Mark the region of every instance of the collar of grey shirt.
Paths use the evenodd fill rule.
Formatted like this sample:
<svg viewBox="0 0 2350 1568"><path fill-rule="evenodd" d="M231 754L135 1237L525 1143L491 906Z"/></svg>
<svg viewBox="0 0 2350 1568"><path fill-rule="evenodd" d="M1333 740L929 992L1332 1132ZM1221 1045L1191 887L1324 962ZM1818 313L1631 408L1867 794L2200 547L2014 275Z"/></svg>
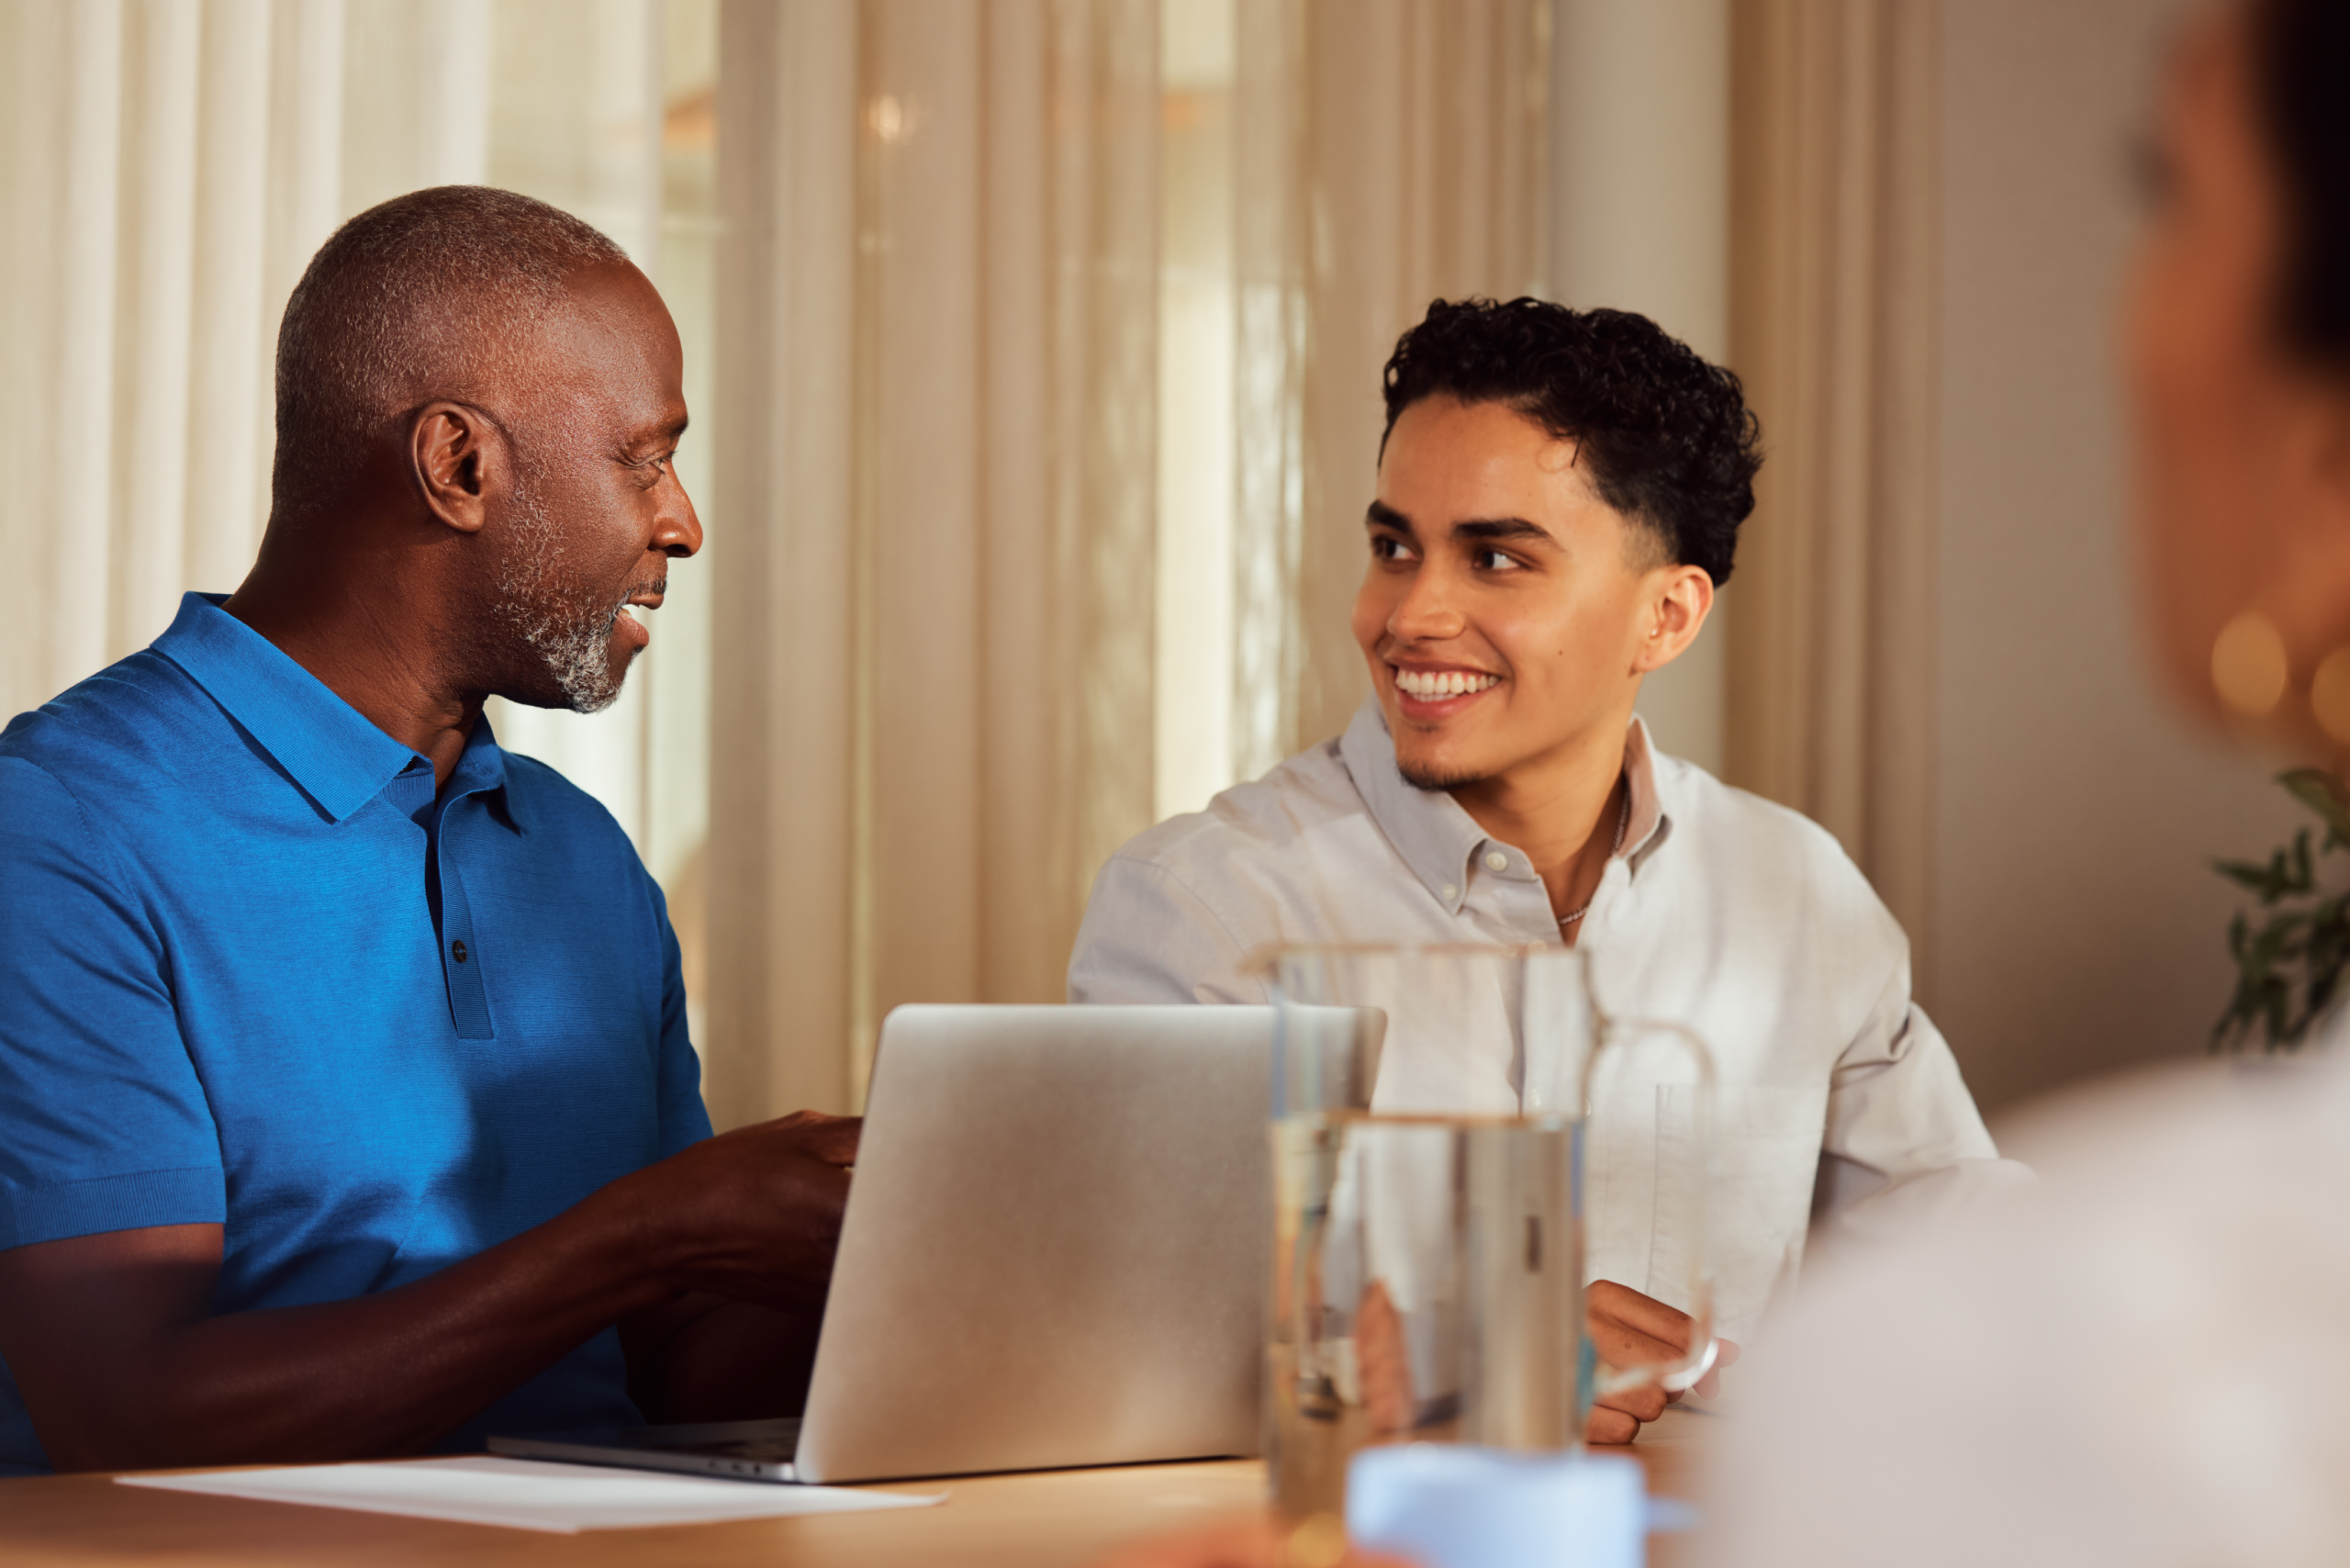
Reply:
<svg viewBox="0 0 2350 1568"><path fill-rule="evenodd" d="M1491 845L1510 854L1510 866L1498 874L1531 879L1534 874L1522 850L1494 841L1449 792L1420 790L1404 780L1396 764L1392 737L1376 697L1367 697L1340 739L1340 756L1375 823L1429 892L1456 913L1466 895L1472 861ZM1657 771L1645 722L1635 715L1628 730L1624 767L1630 791L1630 816L1621 854L1634 876L1669 838L1672 812Z"/></svg>

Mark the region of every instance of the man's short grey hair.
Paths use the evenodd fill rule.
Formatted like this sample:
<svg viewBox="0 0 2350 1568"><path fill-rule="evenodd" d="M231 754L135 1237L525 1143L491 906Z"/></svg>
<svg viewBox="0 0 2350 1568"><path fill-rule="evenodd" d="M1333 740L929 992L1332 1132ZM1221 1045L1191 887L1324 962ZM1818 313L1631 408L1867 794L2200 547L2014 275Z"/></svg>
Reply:
<svg viewBox="0 0 2350 1568"><path fill-rule="evenodd" d="M564 280L580 268L626 260L620 247L590 225L548 204L514 193L481 186L443 186L410 192L366 210L343 224L314 256L289 298L278 336L273 516L291 521L331 503L370 447L427 402L444 399L480 405L496 386L525 329L554 313L565 303Z"/></svg>

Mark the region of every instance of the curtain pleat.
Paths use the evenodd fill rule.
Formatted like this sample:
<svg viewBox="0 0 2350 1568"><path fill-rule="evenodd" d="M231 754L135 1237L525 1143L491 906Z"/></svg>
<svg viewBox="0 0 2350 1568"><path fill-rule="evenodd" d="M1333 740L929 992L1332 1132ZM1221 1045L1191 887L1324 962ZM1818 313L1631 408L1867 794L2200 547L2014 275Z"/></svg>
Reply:
<svg viewBox="0 0 2350 1568"><path fill-rule="evenodd" d="M261 419L271 362L259 350L271 325L263 322L271 19L269 0L206 0L199 44L203 84L198 110L188 468L185 529L185 571L191 582L217 591L232 590L250 566L266 512L267 487L254 454L266 450L267 428Z"/></svg>
<svg viewBox="0 0 2350 1568"><path fill-rule="evenodd" d="M116 453L114 532L120 548L109 634L110 651L136 646L168 624L185 586L185 564L182 510L187 483L189 429L186 402L191 369L200 8L176 0L130 0L131 99L127 105L123 304L119 442Z"/></svg>
<svg viewBox="0 0 2350 1568"><path fill-rule="evenodd" d="M1305 396L1309 337L1312 215L1304 199L1309 185L1307 7L1298 0L1235 0L1234 159L1234 250L1236 337L1234 362L1233 654L1232 757L1237 777L1257 778L1296 748L1307 642L1298 593L1305 521Z"/></svg>
<svg viewBox="0 0 2350 1568"><path fill-rule="evenodd" d="M26 453L32 462L53 469L54 500L38 524L49 558L47 589L59 636L50 647L51 675L94 668L106 661L110 591L108 495L103 479L112 469L118 210L123 26L120 0L89 0L66 10L61 74L63 89L59 142L65 153L56 200L56 305L46 357L55 375L45 389L53 398L54 441L35 442Z"/></svg>
<svg viewBox="0 0 2350 1568"><path fill-rule="evenodd" d="M713 519L706 551L714 583L711 832L705 1098L722 1126L807 1106L834 1110L850 1105L854 785L860 689L856 653L856 462L859 237L859 8L855 0L787 0L724 6L721 39L718 303L726 326L718 342Z"/></svg>
<svg viewBox="0 0 2350 1568"><path fill-rule="evenodd" d="M1931 905L1932 564L1935 340L1936 7L1906 0L1740 0L1735 12L1732 357L1762 420L1768 457L1758 481L1758 510L1742 535L1729 670L1728 755L1730 780L1802 811L1837 834L1924 954Z"/></svg>

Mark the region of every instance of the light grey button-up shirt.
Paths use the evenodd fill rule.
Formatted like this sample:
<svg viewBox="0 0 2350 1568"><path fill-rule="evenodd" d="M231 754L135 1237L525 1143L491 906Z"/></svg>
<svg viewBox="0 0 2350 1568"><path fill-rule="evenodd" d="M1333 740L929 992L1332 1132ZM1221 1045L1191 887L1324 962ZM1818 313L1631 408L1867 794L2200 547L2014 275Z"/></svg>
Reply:
<svg viewBox="0 0 2350 1568"><path fill-rule="evenodd" d="M1797 1270L1813 1215L1853 1231L1883 1226L2016 1175L1997 1155L1944 1039L1911 1000L1906 935L1831 835L1808 820L1652 750L1638 719L1628 735L1628 819L1624 847L1609 863L1583 924L1600 1001L1615 1015L1682 1022L1706 1038L1718 1072L1710 1243L1720 1331L1739 1339ZM1556 943L1560 928L1526 854L1491 838L1449 794L1418 790L1401 778L1382 714L1369 700L1344 734L1137 836L1099 874L1069 967L1073 1002L1263 1002L1268 997L1247 956L1277 942ZM1588 1272L1674 1301L1686 1260L1648 1217L1672 1209L1655 1158L1657 1131L1620 1124L1657 1111L1602 1106L1589 1151ZM1486 1070L1495 1081L1464 1086L1464 1100L1514 1103L1505 1048Z"/></svg>

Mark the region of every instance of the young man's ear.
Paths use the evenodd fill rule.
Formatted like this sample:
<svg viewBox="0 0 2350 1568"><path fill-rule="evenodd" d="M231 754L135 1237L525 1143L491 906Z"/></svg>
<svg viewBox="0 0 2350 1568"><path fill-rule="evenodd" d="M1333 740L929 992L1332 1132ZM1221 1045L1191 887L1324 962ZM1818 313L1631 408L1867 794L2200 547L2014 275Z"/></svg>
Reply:
<svg viewBox="0 0 2350 1568"><path fill-rule="evenodd" d="M1717 590L1709 575L1699 567L1676 565L1660 568L1652 580L1651 593L1644 612L1647 620L1633 666L1637 674L1649 674L1673 661L1694 642L1710 614Z"/></svg>
<svg viewBox="0 0 2350 1568"><path fill-rule="evenodd" d="M466 533L478 532L486 521L486 498L503 483L504 445L500 433L480 409L452 401L435 401L420 409L410 428L409 456L412 474L426 508L445 525Z"/></svg>

